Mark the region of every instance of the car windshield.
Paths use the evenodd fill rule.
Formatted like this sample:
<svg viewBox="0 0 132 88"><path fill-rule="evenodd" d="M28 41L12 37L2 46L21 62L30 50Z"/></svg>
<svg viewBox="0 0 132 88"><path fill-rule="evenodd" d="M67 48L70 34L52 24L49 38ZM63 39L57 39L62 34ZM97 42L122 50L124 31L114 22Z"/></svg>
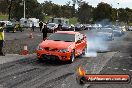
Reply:
<svg viewBox="0 0 132 88"><path fill-rule="evenodd" d="M75 34L71 34L61 33L55 33L51 35L46 39L50 40L59 41L71 42L75 42Z"/></svg>
<svg viewBox="0 0 132 88"><path fill-rule="evenodd" d="M70 26L67 24L62 25L65 27Z"/></svg>
<svg viewBox="0 0 132 88"><path fill-rule="evenodd" d="M54 24L47 24L47 26L54 27L56 25Z"/></svg>
<svg viewBox="0 0 132 88"><path fill-rule="evenodd" d="M103 28L98 31L100 32L111 33L114 31L110 28Z"/></svg>

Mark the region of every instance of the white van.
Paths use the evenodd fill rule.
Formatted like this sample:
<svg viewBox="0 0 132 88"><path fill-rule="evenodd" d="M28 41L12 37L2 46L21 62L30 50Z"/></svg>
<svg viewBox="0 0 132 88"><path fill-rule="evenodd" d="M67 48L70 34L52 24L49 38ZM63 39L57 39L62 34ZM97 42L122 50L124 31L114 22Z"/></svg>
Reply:
<svg viewBox="0 0 132 88"><path fill-rule="evenodd" d="M24 26L25 27L32 27L33 22L34 24L35 27L39 27L39 19L33 18L26 19L25 17L25 19L23 18L20 19L20 24Z"/></svg>

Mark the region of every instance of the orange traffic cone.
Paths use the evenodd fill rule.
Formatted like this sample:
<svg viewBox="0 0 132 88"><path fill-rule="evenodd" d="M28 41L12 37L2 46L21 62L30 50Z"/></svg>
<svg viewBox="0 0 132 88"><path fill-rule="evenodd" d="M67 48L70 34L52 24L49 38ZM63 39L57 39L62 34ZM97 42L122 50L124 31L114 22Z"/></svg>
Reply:
<svg viewBox="0 0 132 88"><path fill-rule="evenodd" d="M33 36L32 31L29 35L29 38L33 38Z"/></svg>
<svg viewBox="0 0 132 88"><path fill-rule="evenodd" d="M20 55L28 55L29 53L26 43L24 46L24 50L21 51Z"/></svg>

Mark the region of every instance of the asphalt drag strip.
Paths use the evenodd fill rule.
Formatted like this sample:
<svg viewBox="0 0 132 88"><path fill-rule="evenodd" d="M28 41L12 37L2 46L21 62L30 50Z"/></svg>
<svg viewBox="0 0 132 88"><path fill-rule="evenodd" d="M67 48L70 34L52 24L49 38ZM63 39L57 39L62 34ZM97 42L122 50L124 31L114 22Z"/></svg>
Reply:
<svg viewBox="0 0 132 88"><path fill-rule="evenodd" d="M38 62L36 58L34 56L29 58L22 59L17 61L10 62L3 64L0 65L0 82L1 88L62 88L60 87L67 88L79 88L80 85L76 83L76 72L77 68L81 65L88 66L88 72L91 73L99 73L99 72L112 57L115 53L116 52L109 52L105 54L98 54L97 57L77 57L77 58L74 63L70 64L58 62L51 62L53 63L47 62Z"/></svg>

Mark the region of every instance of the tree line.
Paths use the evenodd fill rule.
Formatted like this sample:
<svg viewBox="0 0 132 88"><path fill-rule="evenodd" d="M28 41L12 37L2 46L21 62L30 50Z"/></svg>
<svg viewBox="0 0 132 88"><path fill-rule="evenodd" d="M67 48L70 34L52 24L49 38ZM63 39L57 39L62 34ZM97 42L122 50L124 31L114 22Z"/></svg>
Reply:
<svg viewBox="0 0 132 88"><path fill-rule="evenodd" d="M118 21L128 23L132 23L132 9L128 8L118 8L120 9L114 8L109 4L102 2L101 2L96 6L98 7L94 7L88 4L89 3L82 0L73 0L68 2L67 1L65 5L60 5L56 4L51 1L45 1L42 3L38 3L37 0L25 0L26 4L26 18L29 18L34 17L39 19L42 20L47 16L55 17L59 17L70 18L74 17L78 18L78 22L83 23L93 23L101 21L105 19L109 20L110 21L114 22ZM19 20L19 19L23 17L24 10L23 9L23 0L4 0L0 2L0 13L7 14L9 14L9 19L12 18ZM75 8L76 3L78 6L78 8Z"/></svg>

